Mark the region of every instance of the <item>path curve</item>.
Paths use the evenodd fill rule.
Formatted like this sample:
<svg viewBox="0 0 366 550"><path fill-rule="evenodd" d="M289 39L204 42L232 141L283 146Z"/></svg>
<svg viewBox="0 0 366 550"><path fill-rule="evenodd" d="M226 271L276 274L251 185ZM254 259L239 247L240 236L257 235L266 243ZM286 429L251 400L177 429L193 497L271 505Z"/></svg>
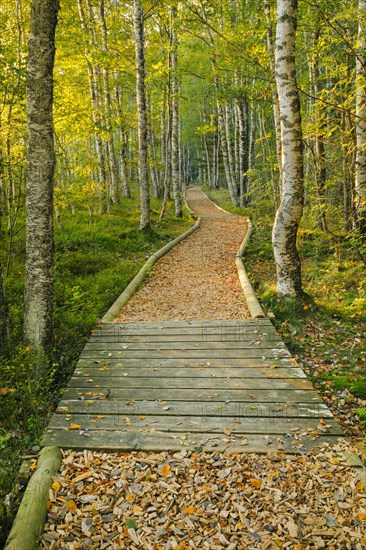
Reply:
<svg viewBox="0 0 366 550"><path fill-rule="evenodd" d="M235 257L247 230L247 222L245 218L226 212L219 208L198 188L187 188L186 193L187 203L196 215L201 217L201 225L192 235L180 243L158 261L152 275L129 301L115 320L119 322L133 322L167 320L232 320L250 317L236 269Z"/></svg>

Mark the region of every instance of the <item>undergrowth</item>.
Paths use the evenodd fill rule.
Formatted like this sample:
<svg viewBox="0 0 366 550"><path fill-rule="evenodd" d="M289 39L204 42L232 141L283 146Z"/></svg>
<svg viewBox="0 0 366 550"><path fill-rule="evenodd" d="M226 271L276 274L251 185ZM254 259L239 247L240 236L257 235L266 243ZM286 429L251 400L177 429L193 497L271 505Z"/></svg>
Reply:
<svg viewBox="0 0 366 550"><path fill-rule="evenodd" d="M130 199L125 199L122 206L113 207L110 213L101 215L95 214L91 222L87 212L79 211L74 215L67 211L61 212L61 227L56 227L55 233L56 249L55 257L54 318L54 339L53 368L48 380L39 384L32 377L32 361L28 349L22 343L25 244L24 219L17 220L18 232L11 246L9 271L4 280L10 308L12 353L8 360L2 360L0 367L0 548L12 522L18 499L16 477L23 456L36 451L53 410L57 403L60 393L74 369L77 359L97 320L101 318L146 260L149 255L186 230L191 224L188 215L182 220L175 218L173 205L169 202L165 218L159 222L159 203L152 200L152 230L146 234L139 231L139 202L137 197ZM4 250L9 251L9 239L4 235L5 245L2 256L3 265L7 265Z"/></svg>
<svg viewBox="0 0 366 550"><path fill-rule="evenodd" d="M250 216L254 229L252 236L245 253L245 262L250 280L264 308L275 315L274 323L290 350L303 365L308 375L331 406L338 400L343 408L351 407L353 416L357 414L362 424L366 427L366 356L365 347L366 325L366 272L364 260L366 256L366 246L355 233L343 236L341 228L335 227L334 235L317 228L312 211L309 207L305 209L299 232L299 250L302 263L303 285L306 296L297 300L283 300L276 295L276 273L271 242L271 233L274 216L266 201L242 209L232 207L227 190L205 190L209 197L228 211Z"/></svg>

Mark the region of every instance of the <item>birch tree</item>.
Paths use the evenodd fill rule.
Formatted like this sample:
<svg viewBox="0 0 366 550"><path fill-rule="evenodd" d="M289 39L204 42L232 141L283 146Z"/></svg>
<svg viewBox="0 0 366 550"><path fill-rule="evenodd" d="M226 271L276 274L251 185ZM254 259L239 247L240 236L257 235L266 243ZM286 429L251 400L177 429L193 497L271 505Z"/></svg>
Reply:
<svg viewBox="0 0 366 550"><path fill-rule="evenodd" d="M172 116L171 143L172 159L172 181L175 209L175 215L178 217L182 217L182 202L180 189L179 150L179 85L177 71L177 42L175 26L176 12L176 8L171 8L171 66L172 74L171 81L172 103L171 110Z"/></svg>
<svg viewBox="0 0 366 550"><path fill-rule="evenodd" d="M357 224L362 234L366 234L366 57L365 53L366 49L366 0L359 0L358 48L356 58L356 150L355 183L355 204Z"/></svg>
<svg viewBox="0 0 366 550"><path fill-rule="evenodd" d="M54 256L53 189L55 162L52 109L53 105L53 73L55 50L55 34L59 4L58 0L33 0L31 7L31 16L28 49L28 59L26 93L26 103L28 136L27 169L28 175L26 193L26 258L24 331L26 340L38 354L42 360L50 350L52 341L53 285Z"/></svg>
<svg viewBox="0 0 366 550"><path fill-rule="evenodd" d="M144 26L144 20L143 9L140 0L134 0L134 25L136 52L136 65L137 71L136 88L137 100L138 122L138 144L139 148L138 155L138 165L140 189L141 210L140 219L140 230L144 231L150 229L150 203L149 184L147 167L148 149L148 138L146 89L145 80L146 76L145 55Z"/></svg>
<svg viewBox="0 0 366 550"><path fill-rule="evenodd" d="M273 248L277 271L277 291L279 295L286 297L294 297L302 295L301 265L297 247L297 233L303 210L304 193L303 174L303 152L300 104L296 78L295 47L298 0L277 0L277 22L275 52L275 71L279 102L281 125L283 188L280 205L277 211L273 229L272 238Z"/></svg>

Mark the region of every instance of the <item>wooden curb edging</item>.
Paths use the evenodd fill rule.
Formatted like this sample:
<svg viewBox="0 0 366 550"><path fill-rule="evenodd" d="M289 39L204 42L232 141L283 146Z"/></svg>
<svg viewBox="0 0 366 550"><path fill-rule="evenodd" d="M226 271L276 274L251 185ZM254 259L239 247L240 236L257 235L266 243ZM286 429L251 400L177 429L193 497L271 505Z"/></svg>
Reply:
<svg viewBox="0 0 366 550"><path fill-rule="evenodd" d="M251 316L254 319L267 318L255 293L245 268L243 261L244 250L248 243L252 233L253 227L250 218L247 218L248 228L244 239L238 251L235 259L239 278L244 294Z"/></svg>
<svg viewBox="0 0 366 550"><path fill-rule="evenodd" d="M49 493L52 483L52 478L61 465L62 457L61 450L55 446L43 448L40 452L37 464L37 468L30 479L22 499L5 546L3 550L35 550L39 548L39 537L42 535L47 513L47 506L49 498Z"/></svg>
<svg viewBox="0 0 366 550"><path fill-rule="evenodd" d="M188 230L173 240L151 255L139 271L102 318L101 321L106 323L108 322L112 322L115 317L119 314L122 309L140 286L149 272L156 262L158 260L183 240L192 234L200 225L202 219L198 218L197 222ZM193 212L189 209L191 213Z"/></svg>

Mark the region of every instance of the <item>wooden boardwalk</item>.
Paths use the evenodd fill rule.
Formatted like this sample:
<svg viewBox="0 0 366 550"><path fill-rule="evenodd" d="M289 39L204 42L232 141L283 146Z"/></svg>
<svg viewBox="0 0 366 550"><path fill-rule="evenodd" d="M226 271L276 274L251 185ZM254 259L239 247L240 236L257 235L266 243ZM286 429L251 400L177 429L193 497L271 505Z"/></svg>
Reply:
<svg viewBox="0 0 366 550"><path fill-rule="evenodd" d="M240 321L152 322L134 323L104 323L93 332L80 357L78 364L42 442L42 446L55 445L63 448L84 449L106 449L120 451L140 450L144 451L193 450L239 452L263 452L276 451L302 453L314 449L324 442L334 443L342 435L342 431L302 370L293 359L268 319L253 320L248 319Z"/></svg>

